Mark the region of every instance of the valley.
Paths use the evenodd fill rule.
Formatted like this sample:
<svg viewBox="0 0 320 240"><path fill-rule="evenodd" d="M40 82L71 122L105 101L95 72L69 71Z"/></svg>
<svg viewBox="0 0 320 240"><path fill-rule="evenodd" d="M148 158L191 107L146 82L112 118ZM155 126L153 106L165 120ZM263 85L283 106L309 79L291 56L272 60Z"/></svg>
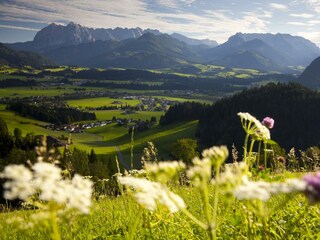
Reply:
<svg viewBox="0 0 320 240"><path fill-rule="evenodd" d="M50 239L54 240L69 239L128 239L206 239L210 240L227 239L269 240L274 239L319 239L320 187L320 17L320 2L315 0L233 1L187 0L128 0L106 1L5 0L1 2L0 15L0 239Z"/></svg>

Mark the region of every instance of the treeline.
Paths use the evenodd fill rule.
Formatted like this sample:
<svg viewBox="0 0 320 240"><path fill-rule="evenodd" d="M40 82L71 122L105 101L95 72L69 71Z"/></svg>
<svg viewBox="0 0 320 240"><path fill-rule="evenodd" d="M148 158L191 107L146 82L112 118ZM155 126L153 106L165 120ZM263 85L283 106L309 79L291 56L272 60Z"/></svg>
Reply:
<svg viewBox="0 0 320 240"><path fill-rule="evenodd" d="M154 85L139 83L130 83L126 84L122 83L116 83L103 81L95 82L87 82L86 83L81 85L81 86L86 87L100 87L112 89L121 89L142 90L173 90L171 89L180 90L186 90L191 89L187 86L189 85L173 82L164 82L163 84L159 85Z"/></svg>
<svg viewBox="0 0 320 240"><path fill-rule="evenodd" d="M81 111L77 109L68 107L63 104L47 103L43 103L33 104L28 102L24 102L12 101L7 104L7 109L15 112L25 117L29 116L41 121L48 122L56 124L68 124L79 121L92 120L96 120L96 116L95 113Z"/></svg>
<svg viewBox="0 0 320 240"><path fill-rule="evenodd" d="M39 85L38 84L35 80L28 80L12 79L5 79L0 81L0 88L17 87L35 86Z"/></svg>
<svg viewBox="0 0 320 240"><path fill-rule="evenodd" d="M171 123L185 121L198 120L205 109L207 109L209 105L196 102L182 102L184 103L179 103L174 105L169 108L165 115L161 116L160 121L159 120L160 125L164 125L171 124Z"/></svg>
<svg viewBox="0 0 320 240"><path fill-rule="evenodd" d="M249 89L230 97L222 99L213 105L206 108L199 118L199 123L197 133L198 140L205 148L214 145L226 144L231 147L233 142L238 149L242 149L244 138L244 132L241 126L237 112L248 112L260 120L267 116L271 117L275 119L275 127L271 131L272 138L288 151L292 147L299 149L303 149L320 144L320 130L319 126L320 118L320 94L310 90L298 84L291 83L289 84L269 84L264 87Z"/></svg>
<svg viewBox="0 0 320 240"><path fill-rule="evenodd" d="M232 96L224 98L218 101L213 105L208 105L191 102L180 103L171 107L164 116L161 117L160 124L164 125L180 121L199 120L196 136L199 144L203 148L207 148L216 145L228 145L230 148L234 144L241 153L245 135L241 125L237 112L248 112L260 120L267 116L274 118L276 123L274 129L271 130L272 139L279 143L281 147L288 151L293 147L300 149L307 149L308 147L320 145L320 129L319 125L320 119L320 93L308 89L298 84L294 83L285 84L281 83L276 84L272 83L265 86L246 90Z"/></svg>

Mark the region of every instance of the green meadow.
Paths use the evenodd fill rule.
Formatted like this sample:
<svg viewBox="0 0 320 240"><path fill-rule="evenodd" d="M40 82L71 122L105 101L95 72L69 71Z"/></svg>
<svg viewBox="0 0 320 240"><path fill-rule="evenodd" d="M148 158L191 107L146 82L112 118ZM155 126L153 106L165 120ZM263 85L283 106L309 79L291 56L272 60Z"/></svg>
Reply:
<svg viewBox="0 0 320 240"><path fill-rule="evenodd" d="M126 106L124 105L134 106L142 102L140 100L132 99L134 100L128 99L126 99L102 97L103 98L91 98L87 99L71 100L67 101L68 105L72 107L78 107L82 108L91 107L96 108L106 106L115 106L119 107L121 105ZM117 103L115 104L112 102L120 102L122 103Z"/></svg>
<svg viewBox="0 0 320 240"><path fill-rule="evenodd" d="M16 96L22 97L41 96L54 96L61 95L65 93L71 93L75 91L71 88L55 88L33 87L27 87L29 88L21 87L16 87L14 88L0 88L0 98L3 97L18 97Z"/></svg>
<svg viewBox="0 0 320 240"><path fill-rule="evenodd" d="M146 120L150 120L154 115L159 121L160 117L164 114L164 112L154 111L135 111L134 113L130 114L124 114L122 110L96 110L98 111L94 111L98 120L110 120L114 117L119 118L133 119L138 120L136 119Z"/></svg>
<svg viewBox="0 0 320 240"><path fill-rule="evenodd" d="M89 129L82 133L75 133L70 135L73 143L72 147L74 147L85 150L89 153L93 148L97 154L105 154L113 158L118 154L115 147L119 147L123 155L124 160L130 162L131 137L128 133L128 129L115 123L113 123L108 125ZM137 165L140 161L140 159L143 148L146 147L148 141L152 141L160 151L160 157L165 158L169 157L172 144L181 138L193 138L195 133L197 122L193 121L194 122L189 122L169 125L164 127L158 125L144 132L139 132L135 134L133 143L134 149L134 158ZM23 135L32 132L36 135L49 135L57 137L62 135L67 136L70 134L64 131L54 131L43 128L47 123L24 117L17 115L13 112L6 110L4 105L0 105L0 117L5 120L11 133L13 133L14 128L21 128ZM120 110L112 110L108 111L95 111L99 120L111 120L113 116L120 118L150 120L153 115L159 120L163 112L153 112L141 111L128 115L123 115Z"/></svg>

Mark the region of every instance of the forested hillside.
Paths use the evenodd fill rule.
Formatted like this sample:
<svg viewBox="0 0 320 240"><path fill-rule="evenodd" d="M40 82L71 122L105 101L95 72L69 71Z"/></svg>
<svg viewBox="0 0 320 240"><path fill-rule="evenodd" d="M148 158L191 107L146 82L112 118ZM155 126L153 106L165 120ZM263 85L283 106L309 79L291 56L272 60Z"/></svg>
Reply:
<svg viewBox="0 0 320 240"><path fill-rule="evenodd" d="M52 65L54 61L48 60L50 59L44 57L39 54L33 52L21 51L15 50L8 47L1 43L0 44L0 66L5 65L16 67L30 66L39 68L44 66L45 65Z"/></svg>
<svg viewBox="0 0 320 240"><path fill-rule="evenodd" d="M276 141L287 150L293 147L303 149L320 143L320 130L319 126L320 118L320 94L310 90L297 84L289 83L291 84L269 84L265 87L249 89L242 92L231 97L222 99L206 109L199 120L198 135L200 143L207 147L214 145L227 144L230 148L233 143L240 149L243 144L244 134L243 130L239 126L239 119L237 115L238 112L249 112L261 121L264 117L269 116L275 119L275 127L271 131L272 139Z"/></svg>

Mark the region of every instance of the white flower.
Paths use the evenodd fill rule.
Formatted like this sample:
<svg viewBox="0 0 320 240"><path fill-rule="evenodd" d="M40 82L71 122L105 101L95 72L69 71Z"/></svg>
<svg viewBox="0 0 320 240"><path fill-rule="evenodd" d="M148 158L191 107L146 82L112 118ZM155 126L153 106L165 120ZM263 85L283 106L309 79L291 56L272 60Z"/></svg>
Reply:
<svg viewBox="0 0 320 240"><path fill-rule="evenodd" d="M186 173L188 178L190 179L195 186L201 186L201 183L209 181L211 178L212 173L211 169L212 165L211 159L208 158L200 159L197 157L193 159L193 166L188 169Z"/></svg>
<svg viewBox="0 0 320 240"><path fill-rule="evenodd" d="M170 212L176 212L180 209L185 208L185 204L182 198L175 194L171 192L164 186L159 183L149 181L145 179L129 177L119 177L118 179L121 184L125 185L134 189L134 195L139 204L140 204L147 209L153 211L157 208L157 203L164 206L168 208Z"/></svg>
<svg viewBox="0 0 320 240"><path fill-rule="evenodd" d="M58 204L65 205L67 209L73 208L78 210L83 213L88 213L91 205L92 187L92 182L88 179L83 179L80 175L75 175L72 180L63 180L61 177L61 170L52 164L41 162L36 164L31 168L35 171L32 172L22 165L11 165L6 167L4 171L0 176L9 180L4 184L5 192L5 198L10 199L14 199L18 198L22 200L26 200L35 193L39 193L39 199L43 201L53 201Z"/></svg>
<svg viewBox="0 0 320 240"><path fill-rule="evenodd" d="M266 201L270 198L272 194L275 195L284 193L286 194L294 192L302 192L306 190L307 185L302 180L296 179L289 179L284 182L270 182L258 181L256 182L250 181L244 176L243 183L239 186L238 186L234 192L235 197L240 200L253 200L257 199L259 200Z"/></svg>
<svg viewBox="0 0 320 240"><path fill-rule="evenodd" d="M211 182L215 184L224 185L233 188L238 185L242 183L242 177L246 174L247 168L247 164L243 161L241 162L237 162L230 164L225 164L224 169L224 170L220 175L219 177L214 179L214 180Z"/></svg>
<svg viewBox="0 0 320 240"><path fill-rule="evenodd" d="M162 183L166 182L170 180L180 171L184 169L185 169L185 165L183 162L179 161L162 161L158 163L145 163L144 167L145 167L147 173L151 175L153 177L158 181Z"/></svg>
<svg viewBox="0 0 320 240"><path fill-rule="evenodd" d="M42 184L41 189L42 189L38 198L44 201L54 201L60 204L62 204L66 203L69 196L69 190L70 192L69 184L66 182L68 181L56 181L54 184L46 182Z"/></svg>
<svg viewBox="0 0 320 240"><path fill-rule="evenodd" d="M52 164L44 162L37 162L32 168L34 171L34 184L41 189L42 189L43 182L44 183L48 184L53 183L61 179L61 169Z"/></svg>
<svg viewBox="0 0 320 240"><path fill-rule="evenodd" d="M1 178L9 179L8 180L4 185L5 190L4 195L5 198L10 200L17 199L25 200L36 192L31 182L32 178L32 172L28 169L22 165L10 165L6 167L5 166L4 172L0 174Z"/></svg>
<svg viewBox="0 0 320 240"><path fill-rule="evenodd" d="M67 204L67 208L74 208L78 210L83 213L88 214L91 206L92 186L93 186L93 182L87 179L84 179L79 175L76 174L73 178L71 183L71 187L69 187L69 198Z"/></svg>
<svg viewBox="0 0 320 240"><path fill-rule="evenodd" d="M264 126L261 122L254 117L248 113L239 112L237 115L239 116L242 124L243 129L245 130L247 134L252 135L256 137L260 140L266 140L270 139L270 132L268 128Z"/></svg>

